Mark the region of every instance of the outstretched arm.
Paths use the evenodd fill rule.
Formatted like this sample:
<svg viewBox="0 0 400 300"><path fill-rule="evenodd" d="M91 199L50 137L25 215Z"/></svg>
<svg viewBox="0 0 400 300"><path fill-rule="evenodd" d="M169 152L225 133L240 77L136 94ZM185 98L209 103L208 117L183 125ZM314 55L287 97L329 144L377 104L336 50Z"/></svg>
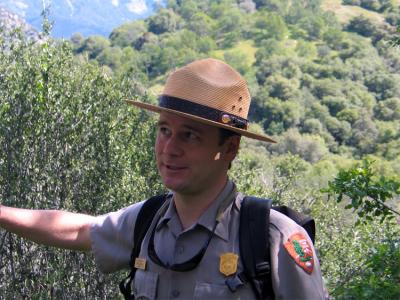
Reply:
<svg viewBox="0 0 400 300"><path fill-rule="evenodd" d="M40 244L68 249L87 251L91 250L91 245L89 233L90 229L90 225L94 222L95 217L88 215L56 210L34 210L9 207L0 205L0 227L6 230Z"/></svg>

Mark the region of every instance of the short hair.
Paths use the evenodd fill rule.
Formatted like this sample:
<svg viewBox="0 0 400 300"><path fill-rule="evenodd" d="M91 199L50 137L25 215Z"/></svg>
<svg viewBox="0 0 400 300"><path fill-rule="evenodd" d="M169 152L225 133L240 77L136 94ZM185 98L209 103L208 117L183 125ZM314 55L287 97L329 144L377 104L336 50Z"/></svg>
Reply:
<svg viewBox="0 0 400 300"><path fill-rule="evenodd" d="M240 134L230 130L223 128L219 128L220 135L219 140L219 145L223 145L227 139L231 137L232 136L241 136Z"/></svg>
<svg viewBox="0 0 400 300"><path fill-rule="evenodd" d="M240 134L233 131L231 131L227 129L223 128L219 128L220 137L219 138L219 145L223 145L229 137L236 136L241 136ZM230 162L228 168L229 169L231 169L232 163L233 162Z"/></svg>

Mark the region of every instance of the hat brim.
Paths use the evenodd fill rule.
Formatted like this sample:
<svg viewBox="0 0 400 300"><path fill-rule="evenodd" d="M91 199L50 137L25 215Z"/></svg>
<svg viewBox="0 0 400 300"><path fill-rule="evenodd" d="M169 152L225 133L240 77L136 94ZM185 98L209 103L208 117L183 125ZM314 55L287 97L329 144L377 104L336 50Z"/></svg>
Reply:
<svg viewBox="0 0 400 300"><path fill-rule="evenodd" d="M276 141L269 137L265 135L261 135L248 131L244 129L237 128L227 125L213 121L194 115L166 108L142 102L131 100L125 100L127 103L143 109L158 113L163 112L168 112L194 120L204 124L226 129L237 133L243 136L254 139L266 142L276 143Z"/></svg>

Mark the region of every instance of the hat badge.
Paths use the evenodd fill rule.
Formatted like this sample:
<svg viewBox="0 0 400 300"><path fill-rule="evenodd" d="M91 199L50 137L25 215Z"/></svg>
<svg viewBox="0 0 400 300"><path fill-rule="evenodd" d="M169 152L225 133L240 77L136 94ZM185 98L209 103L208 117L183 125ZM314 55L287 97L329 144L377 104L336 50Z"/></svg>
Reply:
<svg viewBox="0 0 400 300"><path fill-rule="evenodd" d="M222 123L227 124L231 122L231 117L229 115L225 114L223 114L221 118Z"/></svg>

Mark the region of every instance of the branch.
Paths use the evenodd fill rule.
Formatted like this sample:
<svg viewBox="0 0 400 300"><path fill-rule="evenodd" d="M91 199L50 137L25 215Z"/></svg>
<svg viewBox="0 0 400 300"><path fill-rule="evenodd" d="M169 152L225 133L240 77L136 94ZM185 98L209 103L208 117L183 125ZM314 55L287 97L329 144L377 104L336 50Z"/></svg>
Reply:
<svg viewBox="0 0 400 300"><path fill-rule="evenodd" d="M399 217L400 215L400 213L397 211L393 209L380 200L373 197L370 198L372 199L378 203L382 206L389 210L393 213L398 215Z"/></svg>

